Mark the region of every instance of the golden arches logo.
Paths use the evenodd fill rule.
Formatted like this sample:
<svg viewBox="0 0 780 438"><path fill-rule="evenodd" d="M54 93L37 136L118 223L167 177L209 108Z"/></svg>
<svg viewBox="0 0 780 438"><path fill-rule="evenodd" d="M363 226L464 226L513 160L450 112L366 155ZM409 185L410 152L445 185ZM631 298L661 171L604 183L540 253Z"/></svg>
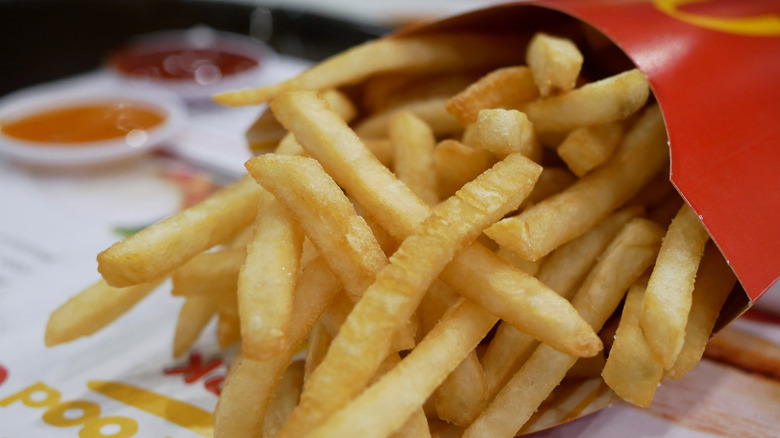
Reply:
<svg viewBox="0 0 780 438"><path fill-rule="evenodd" d="M780 36L780 16L773 14L766 14L755 16L729 18L706 16L680 10L683 5L706 2L709 0L653 0L653 5L659 10L670 16L687 23L704 28L735 34L749 36Z"/></svg>

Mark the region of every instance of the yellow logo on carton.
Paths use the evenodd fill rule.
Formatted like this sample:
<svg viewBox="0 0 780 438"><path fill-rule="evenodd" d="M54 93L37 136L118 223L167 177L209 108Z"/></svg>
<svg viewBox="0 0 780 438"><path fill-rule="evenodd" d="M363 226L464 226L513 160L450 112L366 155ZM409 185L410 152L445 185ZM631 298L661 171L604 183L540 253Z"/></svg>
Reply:
<svg viewBox="0 0 780 438"><path fill-rule="evenodd" d="M670 16L687 23L704 28L735 34L749 36L780 36L780 16L773 14L766 14L748 17L737 17L731 18L707 16L679 10L682 6L695 3L703 3L710 0L652 0L656 8Z"/></svg>

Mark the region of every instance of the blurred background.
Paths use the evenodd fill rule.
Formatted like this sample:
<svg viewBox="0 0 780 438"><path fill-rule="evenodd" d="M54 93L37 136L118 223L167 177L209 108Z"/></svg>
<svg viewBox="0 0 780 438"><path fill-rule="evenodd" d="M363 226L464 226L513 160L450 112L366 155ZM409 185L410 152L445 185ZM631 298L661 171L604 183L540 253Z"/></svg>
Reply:
<svg viewBox="0 0 780 438"><path fill-rule="evenodd" d="M406 24L471 9L488 2L484 0L411 0L377 1L337 0L219 0L0 0L0 46L2 53L0 64L0 96L27 86L66 77L98 68L110 51L136 35L162 30L191 28L199 25L250 36L266 43L281 54L315 61L371 38L379 36Z"/></svg>

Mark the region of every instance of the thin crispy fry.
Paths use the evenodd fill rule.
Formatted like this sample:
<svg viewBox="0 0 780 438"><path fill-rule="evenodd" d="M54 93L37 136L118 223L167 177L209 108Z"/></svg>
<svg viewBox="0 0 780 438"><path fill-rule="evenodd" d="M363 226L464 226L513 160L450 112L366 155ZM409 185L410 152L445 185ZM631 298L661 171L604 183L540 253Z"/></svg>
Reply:
<svg viewBox="0 0 780 438"><path fill-rule="evenodd" d="M377 274L376 281L368 288L347 319L331 345L325 358L307 382L300 404L282 431L281 436L300 436L311 430L344 405L364 387L388 351L392 335L400 324L411 316L425 291L456 252L479 235L483 228L516 207L529 192L542 168L519 154L512 154L469 183L454 196L437 206L417 232L406 238L385 267Z"/></svg>
<svg viewBox="0 0 780 438"><path fill-rule="evenodd" d="M541 147L536 138L533 127L525 114L517 110L493 109L484 109L479 112L477 121L467 129L463 140L465 144L477 148L484 149L501 157L511 153L518 152L537 162L541 160Z"/></svg>
<svg viewBox="0 0 780 438"><path fill-rule="evenodd" d="M441 199L445 199L452 195L466 183L471 180L491 166L496 160L494 155L486 151L469 147L453 139L446 139L437 144L434 150L434 161L438 184L438 194Z"/></svg>
<svg viewBox="0 0 780 438"><path fill-rule="evenodd" d="M476 122L480 110L490 108L518 107L525 103L538 98L539 94L530 69L524 66L512 66L499 68L487 74L447 101L447 110L456 117L463 126Z"/></svg>
<svg viewBox="0 0 780 438"><path fill-rule="evenodd" d="M557 148L558 155L562 158L572 172L580 177L607 161L617 147L622 136L623 128L622 124L617 122L574 129Z"/></svg>
<svg viewBox="0 0 780 438"><path fill-rule="evenodd" d="M721 308L736 283L736 277L730 267L713 242L709 242L706 247L700 263L693 292L692 303L686 327L685 339L682 349L678 355L674 365L668 372L668 378L679 379L688 373L701 358L708 342Z"/></svg>
<svg viewBox="0 0 780 438"><path fill-rule="evenodd" d="M319 101L313 93L289 93L273 102L274 112L282 123L292 129L305 147L356 200L393 236L400 240L411 234L430 214L429 208L423 203L367 150L354 133ZM442 277L452 288L518 328L563 350L582 356L594 355L601 347L601 343L573 309L570 303L547 288L537 280L511 267L490 251L478 244L472 244L463 250L442 272Z"/></svg>
<svg viewBox="0 0 780 438"><path fill-rule="evenodd" d="M665 369L671 369L683 345L688 315L690 311L696 273L709 236L693 210L686 204L681 208L669 227L645 293L639 323L645 338L652 351L659 356Z"/></svg>
<svg viewBox="0 0 780 438"><path fill-rule="evenodd" d="M101 279L70 299L52 312L48 321L44 338L45 346L51 346L71 341L80 337L91 335L114 321L128 311L160 285L161 281L122 288L112 287Z"/></svg>
<svg viewBox="0 0 780 438"><path fill-rule="evenodd" d="M474 348L496 322L497 318L467 300L461 299L446 314L441 321L405 359L376 383L364 391L348 405L336 413L309 436L318 438L327 437L359 436L364 438L385 436L396 429L424 403L426 399L450 373ZM366 421L354 421L357 417ZM383 415L374 415L380 411Z"/></svg>
<svg viewBox="0 0 780 438"><path fill-rule="evenodd" d="M269 193L265 193L260 202L259 209L260 213L256 219L254 237L246 246L246 260L238 277L237 289L243 354L248 358L256 360L265 360L286 350L286 333L292 319L293 293L300 265L304 235L303 231L286 208Z"/></svg>
<svg viewBox="0 0 780 438"><path fill-rule="evenodd" d="M174 271L172 278L172 287L171 294L175 296L191 296L214 293L226 288L232 287L236 282L242 265L246 258L246 250L242 248L230 249L202 253L194 257L184 265Z"/></svg>
<svg viewBox="0 0 780 438"><path fill-rule="evenodd" d="M436 174L434 168L434 149L436 142L433 132L425 122L410 112L402 112L395 115L390 123L389 136L394 145L395 156L394 163L394 170L399 179L405 183L416 195L428 205L435 205L440 200L437 193Z"/></svg>
<svg viewBox="0 0 780 438"><path fill-rule="evenodd" d="M507 64L518 60L518 51L510 49L518 43L516 39L477 34L460 33L456 34L442 34L413 37L401 37L381 39L367 42L327 59L294 78L280 83L256 89L222 93L214 97L215 102L226 105L255 105L267 102L285 92L300 90L317 90L333 88L362 81L372 75L389 72L435 72L474 69Z"/></svg>
<svg viewBox="0 0 780 438"><path fill-rule="evenodd" d="M620 232L605 251L573 298L574 306L595 330L600 329L621 301L626 291L653 262L658 252L664 231L657 224L645 219L633 219ZM523 425L544 400L561 381L578 359L541 344L480 416L464 433L464 438L513 436Z"/></svg>
<svg viewBox="0 0 780 438"><path fill-rule="evenodd" d="M374 114L358 123L355 127L355 132L362 138L382 138L387 136L390 121L397 113L405 111L412 113L427 123L437 136L446 135L453 135L462 132L463 128L453 116L446 111L446 97L433 97L425 99L418 99L390 108L385 111Z"/></svg>
<svg viewBox="0 0 780 438"><path fill-rule="evenodd" d="M582 178L567 189L533 206L516 216L505 218L486 230L486 234L501 245L507 247L527 259L534 260L547 254L560 245L580 235L616 208L627 201L666 164L668 153L666 135L661 114L657 106L653 106L645 112L624 138L620 148L609 162Z"/></svg>
<svg viewBox="0 0 780 438"><path fill-rule="evenodd" d="M214 413L214 438L229 438L259 436L262 429L262 422L277 385L296 351L297 347L304 339L335 294L340 290L341 284L322 258L318 258L304 268L296 288L293 307L293 322L288 333L290 348L284 353L266 361L253 361L238 354L231 365Z"/></svg>
<svg viewBox="0 0 780 438"><path fill-rule="evenodd" d="M352 299L356 302L364 291L374 280L375 273L388 262L385 256L364 219L357 215L352 205L343 193L321 168L317 162L309 158L268 154L252 159L246 163L247 168L252 176L256 177L259 183L274 194L279 201L284 203L305 230L308 237L326 259L336 274L340 277ZM310 188L317 191L317 195L299 198L297 193L288 191L293 187ZM321 217L321 211L329 211L328 215Z"/></svg>
<svg viewBox="0 0 780 438"><path fill-rule="evenodd" d="M203 294L186 297L179 314L175 331L173 345L173 357L178 357L190 349L192 345L198 338L205 327L217 310L218 298L218 294Z"/></svg>
<svg viewBox="0 0 780 438"><path fill-rule="evenodd" d="M646 278L631 287L626 297L623 309L610 353L602 374L605 382L610 388L624 400L642 407L648 406L652 401L656 390L664 375L664 370L662 365L650 349L645 341L639 326L639 316L646 287Z"/></svg>
<svg viewBox="0 0 780 438"><path fill-rule="evenodd" d="M216 245L224 242L250 225L256 216L259 197L262 190L248 175L200 203L192 207L175 214L113 245L98 255L98 270L109 284L118 287L155 281L164 277L196 255Z"/></svg>
<svg viewBox="0 0 780 438"><path fill-rule="evenodd" d="M538 132L559 132L592 125L608 123L613 121L625 119L645 105L649 95L649 87L647 79L637 68L605 79L587 84L562 95L539 99L522 107Z"/></svg>
<svg viewBox="0 0 780 438"><path fill-rule="evenodd" d="M269 404L265 414L262 426L262 437L267 438L274 438L298 402L303 385L304 369L304 361L298 360L293 362L289 365L277 387L273 398Z"/></svg>
<svg viewBox="0 0 780 438"><path fill-rule="evenodd" d="M554 36L539 32L531 40L526 51L526 62L533 73L534 81L539 89L541 96L556 95L570 91L574 88L582 66L584 59L576 45L569 39Z"/></svg>

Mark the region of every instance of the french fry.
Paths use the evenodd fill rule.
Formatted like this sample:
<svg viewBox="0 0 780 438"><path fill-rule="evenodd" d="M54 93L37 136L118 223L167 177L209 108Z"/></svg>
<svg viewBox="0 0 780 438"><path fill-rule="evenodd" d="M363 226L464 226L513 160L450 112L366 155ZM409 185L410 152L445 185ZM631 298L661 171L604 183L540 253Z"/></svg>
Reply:
<svg viewBox="0 0 780 438"><path fill-rule="evenodd" d="M639 327L639 316L646 287L646 279L632 286L628 292L610 353L602 374L605 383L618 395L624 400L641 407L646 407L652 402L656 389L664 376L664 368L646 343Z"/></svg>
<svg viewBox="0 0 780 438"><path fill-rule="evenodd" d="M276 435L281 427L285 422L290 413L298 403L303 384L304 370L304 361L298 360L293 362L288 366L277 387L273 398L269 404L265 414L262 426L262 437L272 438Z"/></svg>
<svg viewBox="0 0 780 438"><path fill-rule="evenodd" d="M307 235L342 281L352 300L357 301L368 286L374 281L375 273L388 262L385 256L364 219L357 215L352 205L339 188L328 177L316 161L308 158L273 154L267 154L252 159L246 163L247 168L252 176L286 206L305 230ZM298 198L298 194L285 191L294 184L300 187L310 187L318 190L317 195ZM329 211L329 215L321 217L320 211Z"/></svg>
<svg viewBox="0 0 780 438"><path fill-rule="evenodd" d="M226 105L255 105L268 102L284 92L302 90L318 90L334 88L359 82L373 75L390 72L425 72L429 73L491 67L518 61L518 52L511 48L517 44L517 39L477 34L457 33L459 34L442 34L414 37L400 37L375 40L359 45L320 63L294 78L277 84L261 88L224 93L214 96L215 102Z"/></svg>
<svg viewBox="0 0 780 438"><path fill-rule="evenodd" d="M410 112L424 121L433 131L437 135L452 135L462 132L463 128L452 115L446 111L446 97L432 97L427 99L413 100L373 115L359 122L354 128L356 133L362 138L382 138L387 136L390 121L398 112Z"/></svg>
<svg viewBox="0 0 780 438"><path fill-rule="evenodd" d="M683 345L688 315L690 311L695 278L705 245L709 237L694 211L686 204L681 208L669 227L645 293L639 323L645 339L653 352L659 356L665 369L671 369Z"/></svg>
<svg viewBox="0 0 780 438"><path fill-rule="evenodd" d="M173 347L173 357L178 357L190 349L193 343L196 341L207 324L212 318L216 312L219 296L218 294L203 294L186 297L180 311L178 318L174 336Z"/></svg>
<svg viewBox="0 0 780 438"><path fill-rule="evenodd" d="M241 338L241 329L240 325L237 292L235 287L218 291L217 308L217 340L220 348L225 348L230 346L236 342Z"/></svg>
<svg viewBox="0 0 780 438"><path fill-rule="evenodd" d="M651 178L662 168L668 157L666 135L660 110L655 106L647 110L627 134L615 155L604 165L582 178L567 189L538 203L516 216L503 219L485 231L488 236L527 259L534 260L547 254L560 245L580 235L612 211L627 201Z"/></svg>
<svg viewBox="0 0 780 438"><path fill-rule="evenodd" d="M579 128L572 131L557 148L558 155L562 158L572 172L580 177L607 161L618 145L622 136L623 128L621 123L617 122Z"/></svg>
<svg viewBox="0 0 780 438"><path fill-rule="evenodd" d="M45 346L52 346L74 340L81 337L91 335L111 323L131 309L150 293L160 285L161 281L122 288L118 288L108 285L106 281L101 279L70 299L52 312L48 321L44 337Z"/></svg>
<svg viewBox="0 0 780 438"><path fill-rule="evenodd" d="M434 161L438 184L438 194L441 199L445 199L452 195L466 183L472 180L492 165L496 160L494 155L484 150L475 149L467 146L458 141L451 139L446 139L437 144L434 150Z"/></svg>
<svg viewBox="0 0 780 438"><path fill-rule="evenodd" d="M399 179L405 183L416 195L428 205L435 205L440 200L437 193L436 174L434 168L434 149L436 142L433 132L426 123L410 112L402 112L396 114L391 121L389 128L389 136L394 145L395 154L394 165L394 170Z"/></svg>
<svg viewBox="0 0 780 438"><path fill-rule="evenodd" d="M290 347L284 353L265 361L253 361L238 354L231 365L214 413L214 438L232 438L250 436L259 436L262 430L262 423L277 386L296 350L340 288L341 284L322 258L318 258L305 267L297 284L293 307L293 322L288 333Z"/></svg>
<svg viewBox="0 0 780 438"><path fill-rule="evenodd" d="M113 245L98 255L98 270L110 285L117 287L127 286L155 281L164 277L196 255L216 245L224 242L250 225L256 216L261 189L248 175L200 203L192 207L177 213Z"/></svg>
<svg viewBox="0 0 780 438"><path fill-rule="evenodd" d="M553 195L562 191L574 183L577 179L573 174L566 169L548 166L545 166L541 175L534 188L527 198L521 204L520 209L524 209Z"/></svg>
<svg viewBox="0 0 780 438"><path fill-rule="evenodd" d="M641 207L630 207L615 212L582 236L562 246L547 257L535 274L539 280L567 299L571 297L580 283L596 263L597 259L626 224L641 213ZM503 321L488 346L482 360L487 382L488 396L491 400L533 352L538 344L536 340Z"/></svg>
<svg viewBox="0 0 780 438"><path fill-rule="evenodd" d="M477 237L483 228L516 207L530 191L541 170L539 166L519 154L512 154L468 184L455 195L439 205L416 233L406 238L385 267L377 275L376 281L366 291L349 316L331 345L325 358L308 381L299 405L282 431L281 436L300 436L312 429L345 404L364 387L388 351L392 335L400 323L410 317L425 292L439 273L458 250Z"/></svg>
<svg viewBox="0 0 780 438"><path fill-rule="evenodd" d="M269 151L274 149L282 139L286 136L287 132L276 120L269 108L266 108L255 121L247 130L245 136L251 151L255 154L265 151Z"/></svg>
<svg viewBox="0 0 780 438"><path fill-rule="evenodd" d="M461 125L466 126L477 121L479 111L484 109L493 108L518 107L537 98L539 94L530 69L525 66L501 67L489 73L469 86L461 92L449 99L446 106L448 111L455 116Z"/></svg>
<svg viewBox="0 0 780 438"><path fill-rule="evenodd" d="M304 233L287 209L269 193L265 193L260 202L259 213L255 223L254 238L246 245L246 260L238 276L237 291L243 354L248 358L256 360L265 360L286 350L286 332L291 322L294 290L301 259Z"/></svg>
<svg viewBox="0 0 780 438"><path fill-rule="evenodd" d="M288 94L274 101L272 106L279 121L292 129L303 145L358 202L393 236L401 240L410 234L430 215L430 209L423 203L367 150L356 135L312 93L301 92ZM490 251L478 244L470 244L442 271L442 279L455 290L518 328L563 350L582 356L594 355L601 347L601 342L574 311L570 303L533 278L511 267Z"/></svg>
<svg viewBox="0 0 780 438"><path fill-rule="evenodd" d="M576 45L569 39L554 36L539 32L531 40L526 51L526 62L533 74L534 81L539 89L540 95L544 97L552 95L556 95L571 91L574 87L579 76L584 59Z"/></svg>
<svg viewBox="0 0 780 438"><path fill-rule="evenodd" d="M596 331L604 324L619 304L629 286L635 282L654 261L660 247L663 231L658 225L648 220L636 218L627 224L610 244L578 290L573 299L573 305ZM539 345L523 366L502 389L484 412L465 431L464 438L489 436L494 437L512 437L517 432L564 377L578 358L557 351L546 345Z"/></svg>
<svg viewBox="0 0 780 438"><path fill-rule="evenodd" d="M191 296L214 293L224 289L233 287L236 283L242 265L247 257L245 248L232 249L201 253L173 272L172 277L172 287L171 294L175 296Z"/></svg>
<svg viewBox="0 0 780 438"><path fill-rule="evenodd" d="M361 87L362 102L368 113L377 113L410 101L438 97L448 97L460 91L477 79L478 75L472 72L457 72L453 73L427 74L392 73L374 76L366 80Z"/></svg>
<svg viewBox="0 0 780 438"><path fill-rule="evenodd" d="M688 373L701 358L713 329L721 308L736 283L736 277L726 261L712 241L706 245L698 270L693 293L691 308L687 320L684 344L676 359L674 366L668 371L667 376L676 380Z"/></svg>
<svg viewBox="0 0 780 438"><path fill-rule="evenodd" d="M504 156L510 153L520 153L537 162L541 160L541 147L537 140L532 126L525 114L517 110L493 109L484 109L479 112L477 121L467 129L463 140L467 145L489 151L500 157Z"/></svg>
<svg viewBox="0 0 780 438"><path fill-rule="evenodd" d="M562 95L549 97L533 101L521 108L539 133L564 131L592 125L602 124L624 119L643 107L649 97L649 87L646 76L638 70L634 69L611 77L587 84Z"/></svg>
<svg viewBox="0 0 780 438"><path fill-rule="evenodd" d="M333 415L323 424L308 436L317 438L355 436L366 437L383 437L395 430L424 403L426 399L479 342L496 322L497 318L467 300L460 299L445 315L432 331L394 368L373 385L366 389L348 405ZM366 421L355 421L358 417ZM375 415L379 411L383 415Z"/></svg>

